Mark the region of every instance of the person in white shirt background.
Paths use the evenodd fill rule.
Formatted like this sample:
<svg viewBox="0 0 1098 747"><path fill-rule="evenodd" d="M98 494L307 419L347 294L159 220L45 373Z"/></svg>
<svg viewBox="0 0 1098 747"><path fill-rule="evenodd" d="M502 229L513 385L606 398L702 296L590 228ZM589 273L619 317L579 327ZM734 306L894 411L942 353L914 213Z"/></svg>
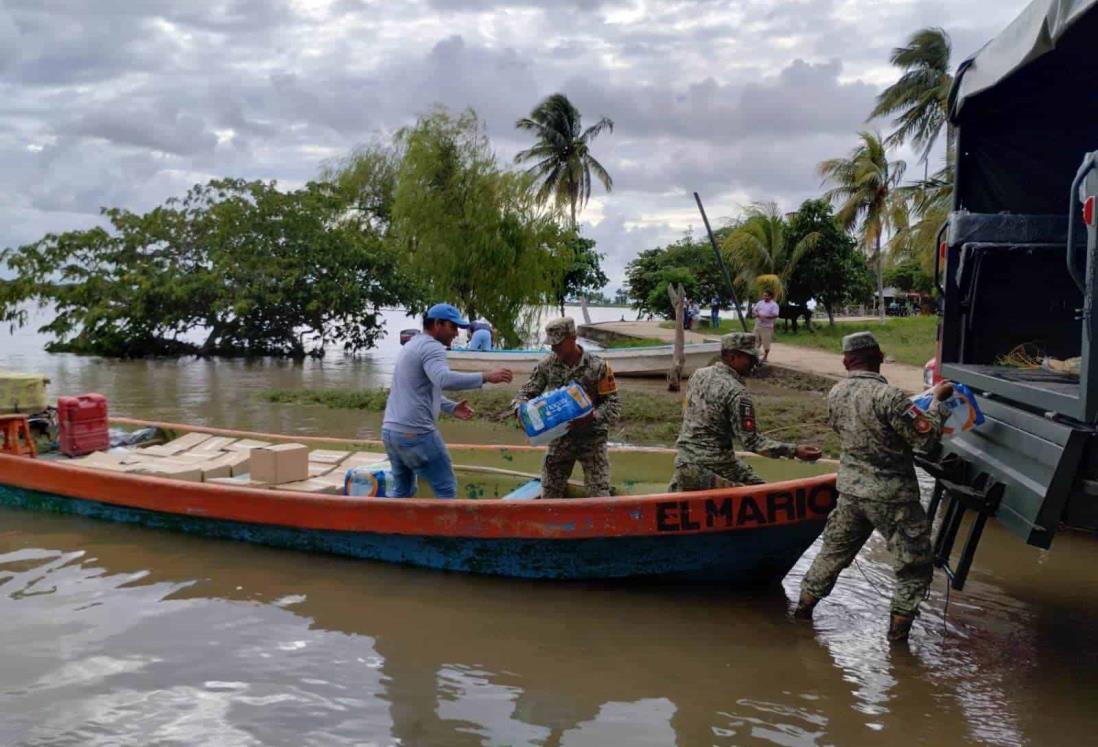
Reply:
<svg viewBox="0 0 1098 747"><path fill-rule="evenodd" d="M762 299L754 305L753 310L756 318L755 327L756 347L762 348L763 354L760 362L765 363L768 358L774 334L775 321L780 315L780 306L774 299L773 292L767 289L763 291Z"/></svg>

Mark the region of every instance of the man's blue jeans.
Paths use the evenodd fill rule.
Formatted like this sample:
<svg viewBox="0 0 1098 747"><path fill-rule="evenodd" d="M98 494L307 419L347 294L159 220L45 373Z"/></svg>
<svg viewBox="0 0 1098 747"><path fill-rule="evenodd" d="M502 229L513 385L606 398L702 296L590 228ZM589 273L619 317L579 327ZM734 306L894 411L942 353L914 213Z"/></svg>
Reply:
<svg viewBox="0 0 1098 747"><path fill-rule="evenodd" d="M394 484L390 497L414 497L416 490L417 476L422 477L429 483L436 498L456 498L457 486L450 455L446 446L437 430L420 434L408 433L382 428L382 440L391 465Z"/></svg>

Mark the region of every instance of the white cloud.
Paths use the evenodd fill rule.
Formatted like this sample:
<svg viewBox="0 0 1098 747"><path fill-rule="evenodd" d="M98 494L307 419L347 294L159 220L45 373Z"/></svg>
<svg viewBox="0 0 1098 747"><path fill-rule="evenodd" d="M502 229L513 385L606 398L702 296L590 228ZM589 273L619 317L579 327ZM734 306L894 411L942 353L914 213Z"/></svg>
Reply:
<svg viewBox="0 0 1098 747"><path fill-rule="evenodd" d="M565 91L592 122L604 114L615 120L615 130L596 141L593 150L614 177L616 190L587 215L587 230L599 243L615 281L636 251L677 238L699 224L690 192L699 189L714 220L756 200L775 200L787 207L819 192L815 163L849 150L879 88L893 78L887 53L920 26L941 25L954 35L958 61L1005 25L1025 4L1025 0L989 4L981 0L786 0L701 0L694 2L483 0L425 0L395 4L373 0L146 0L140 3L77 3L66 0L0 0L0 247L31 240L45 231L89 226L105 204L144 210L196 182L217 176L272 179L294 186L315 175L323 160L408 123L438 102L457 110L472 105L484 119L502 160L528 144L512 125L548 93Z"/></svg>

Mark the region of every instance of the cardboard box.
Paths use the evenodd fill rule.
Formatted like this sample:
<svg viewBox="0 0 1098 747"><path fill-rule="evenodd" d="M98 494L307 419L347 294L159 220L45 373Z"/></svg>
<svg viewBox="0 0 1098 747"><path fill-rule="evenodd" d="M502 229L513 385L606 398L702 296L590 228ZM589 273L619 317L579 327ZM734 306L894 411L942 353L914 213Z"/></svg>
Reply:
<svg viewBox="0 0 1098 747"><path fill-rule="evenodd" d="M248 474L249 455L237 452L222 452L220 456L212 456L205 461L198 464L203 472L203 481L209 481L215 478L224 478Z"/></svg>
<svg viewBox="0 0 1098 747"><path fill-rule="evenodd" d="M274 485L305 480L309 478L308 448L301 444L287 443L253 448L250 452L250 475L253 480Z"/></svg>
<svg viewBox="0 0 1098 747"><path fill-rule="evenodd" d="M140 454L150 457L170 457L180 452L178 450L168 445L155 445L153 446L144 447L139 450Z"/></svg>
<svg viewBox="0 0 1098 747"><path fill-rule="evenodd" d="M332 471L336 468L336 465L310 461L308 465L308 470L309 478L319 477Z"/></svg>
<svg viewBox="0 0 1098 747"><path fill-rule="evenodd" d="M187 451L197 446L206 441L210 438L209 434L199 433L188 433L181 437L162 445L150 446L142 449L143 452L154 456L173 456Z"/></svg>
<svg viewBox="0 0 1098 747"><path fill-rule="evenodd" d="M68 463L78 466L117 472L133 472L136 466L132 461L126 461L124 454L105 452L93 452L78 459L73 459Z"/></svg>
<svg viewBox="0 0 1098 747"><path fill-rule="evenodd" d="M346 471L348 471L341 466L322 475L310 479L311 481L320 482L330 485L336 488L338 493L342 494L344 490Z"/></svg>
<svg viewBox="0 0 1098 747"><path fill-rule="evenodd" d="M161 457L161 459L167 459L173 461L189 464L198 464L206 462L216 457L218 454L210 453L206 453L191 451L186 451L166 457Z"/></svg>
<svg viewBox="0 0 1098 747"><path fill-rule="evenodd" d="M227 463L231 469L231 476L235 477L248 474L250 470L250 455L248 452L234 451L228 451L217 457L217 461L221 463Z"/></svg>
<svg viewBox="0 0 1098 747"><path fill-rule="evenodd" d="M339 464L349 457L351 453L347 451L339 450L314 450L309 453L309 461L315 463L327 464L333 466Z"/></svg>
<svg viewBox="0 0 1098 747"><path fill-rule="evenodd" d="M196 453L217 454L229 450L230 446L238 440L230 437L212 437L192 448L190 453Z"/></svg>
<svg viewBox="0 0 1098 747"><path fill-rule="evenodd" d="M228 450L233 451L242 451L246 453L250 452L251 449L265 447L270 445L270 442L248 439L241 439L229 445Z"/></svg>
<svg viewBox="0 0 1098 747"><path fill-rule="evenodd" d="M202 482L202 468L198 465L163 459L161 460L149 460L132 466L132 471L137 474L194 482Z"/></svg>
<svg viewBox="0 0 1098 747"><path fill-rule="evenodd" d="M217 484L232 487L262 488L264 489L272 487L265 483L250 479L249 474L244 474L239 476L229 477L213 478L207 481L211 484Z"/></svg>
<svg viewBox="0 0 1098 747"><path fill-rule="evenodd" d="M369 466L388 461L388 455L384 452L355 452L345 459L340 466L347 468L361 466Z"/></svg>
<svg viewBox="0 0 1098 747"><path fill-rule="evenodd" d="M337 485L319 480L312 479L302 481L294 482L273 486L276 490L281 490L334 495L342 493L342 485Z"/></svg>

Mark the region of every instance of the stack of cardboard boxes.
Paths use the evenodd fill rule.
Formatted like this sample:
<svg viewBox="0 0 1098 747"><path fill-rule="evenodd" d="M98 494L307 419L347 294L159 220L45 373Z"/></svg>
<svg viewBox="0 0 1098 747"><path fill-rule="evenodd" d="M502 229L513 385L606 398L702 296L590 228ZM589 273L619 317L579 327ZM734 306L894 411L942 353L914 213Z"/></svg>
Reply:
<svg viewBox="0 0 1098 747"><path fill-rule="evenodd" d="M354 467L375 465L385 461L385 454L331 450L310 450L305 445L293 443L272 444L261 441L211 436L199 433L189 433L166 444L126 451L96 452L72 462L80 466L181 480L244 487L270 488L314 493L339 494L344 493L344 477L347 470Z"/></svg>

